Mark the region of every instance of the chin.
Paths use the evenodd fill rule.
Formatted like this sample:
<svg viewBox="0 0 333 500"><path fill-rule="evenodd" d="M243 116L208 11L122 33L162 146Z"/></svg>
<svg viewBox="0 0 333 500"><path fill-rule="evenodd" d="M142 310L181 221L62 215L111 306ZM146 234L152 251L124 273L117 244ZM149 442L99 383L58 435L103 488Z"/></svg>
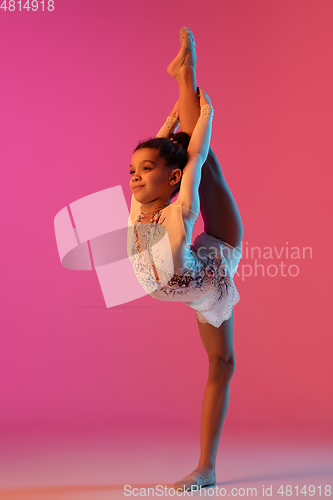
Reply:
<svg viewBox="0 0 333 500"><path fill-rule="evenodd" d="M134 192L133 193L133 194L135 198L138 202L142 203L142 197L139 195L138 197L138 193Z"/></svg>
<svg viewBox="0 0 333 500"><path fill-rule="evenodd" d="M137 201L139 201L141 203L149 203L150 199L148 195L147 197L147 193L140 193L140 190L137 190L132 192Z"/></svg>

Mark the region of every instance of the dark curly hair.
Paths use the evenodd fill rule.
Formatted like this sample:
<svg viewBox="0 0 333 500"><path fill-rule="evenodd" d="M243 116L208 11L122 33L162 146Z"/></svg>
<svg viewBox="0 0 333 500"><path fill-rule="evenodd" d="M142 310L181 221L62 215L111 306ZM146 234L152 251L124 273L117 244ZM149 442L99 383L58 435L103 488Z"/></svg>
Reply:
<svg viewBox="0 0 333 500"><path fill-rule="evenodd" d="M174 168L179 168L182 172L188 161L188 155L187 150L190 140L190 136L184 132L178 132L178 133L170 135L170 138L160 137L162 138L153 138L138 144L134 151L146 148L158 150L160 157L166 161L166 166ZM181 178L180 180L172 192L171 197L175 196L179 191L181 182Z"/></svg>

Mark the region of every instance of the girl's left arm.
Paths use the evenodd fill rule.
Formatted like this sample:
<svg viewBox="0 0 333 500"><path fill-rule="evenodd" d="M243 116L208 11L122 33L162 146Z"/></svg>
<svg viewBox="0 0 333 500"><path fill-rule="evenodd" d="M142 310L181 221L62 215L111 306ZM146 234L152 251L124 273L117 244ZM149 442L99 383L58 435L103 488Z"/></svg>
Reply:
<svg viewBox="0 0 333 500"><path fill-rule="evenodd" d="M173 133L174 133L179 124L179 123L178 100L174 105L173 109L167 118L165 122L159 131L156 136L157 138L164 137L169 138L172 132Z"/></svg>

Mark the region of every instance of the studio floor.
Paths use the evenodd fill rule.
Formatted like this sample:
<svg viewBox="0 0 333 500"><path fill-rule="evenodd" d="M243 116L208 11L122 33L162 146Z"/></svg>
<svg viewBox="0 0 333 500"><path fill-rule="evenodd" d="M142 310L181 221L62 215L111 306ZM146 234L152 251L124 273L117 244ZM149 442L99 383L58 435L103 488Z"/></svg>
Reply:
<svg viewBox="0 0 333 500"><path fill-rule="evenodd" d="M112 424L87 427L71 426L31 426L21 427L5 426L0 429L1 442L0 457L0 499L39 500L93 500L120 499L138 497L183 497L176 494L172 487L174 482L191 472L197 465L199 446L198 425L141 425L121 422ZM272 499L289 498L332 498L333 474L333 427L327 424L279 425L232 423L225 421L219 448L217 464L217 482L215 486L194 492L189 496L198 497L268 497Z"/></svg>

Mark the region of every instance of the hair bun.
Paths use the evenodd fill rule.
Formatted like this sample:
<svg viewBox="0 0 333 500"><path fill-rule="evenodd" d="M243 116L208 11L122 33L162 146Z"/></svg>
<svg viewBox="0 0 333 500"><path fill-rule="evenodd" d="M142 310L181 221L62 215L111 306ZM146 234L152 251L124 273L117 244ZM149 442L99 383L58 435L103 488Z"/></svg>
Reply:
<svg viewBox="0 0 333 500"><path fill-rule="evenodd" d="M174 143L172 144L178 144L185 152L187 151L190 140L190 136L187 133L183 132L179 132L175 134L172 133L170 136L170 140Z"/></svg>

